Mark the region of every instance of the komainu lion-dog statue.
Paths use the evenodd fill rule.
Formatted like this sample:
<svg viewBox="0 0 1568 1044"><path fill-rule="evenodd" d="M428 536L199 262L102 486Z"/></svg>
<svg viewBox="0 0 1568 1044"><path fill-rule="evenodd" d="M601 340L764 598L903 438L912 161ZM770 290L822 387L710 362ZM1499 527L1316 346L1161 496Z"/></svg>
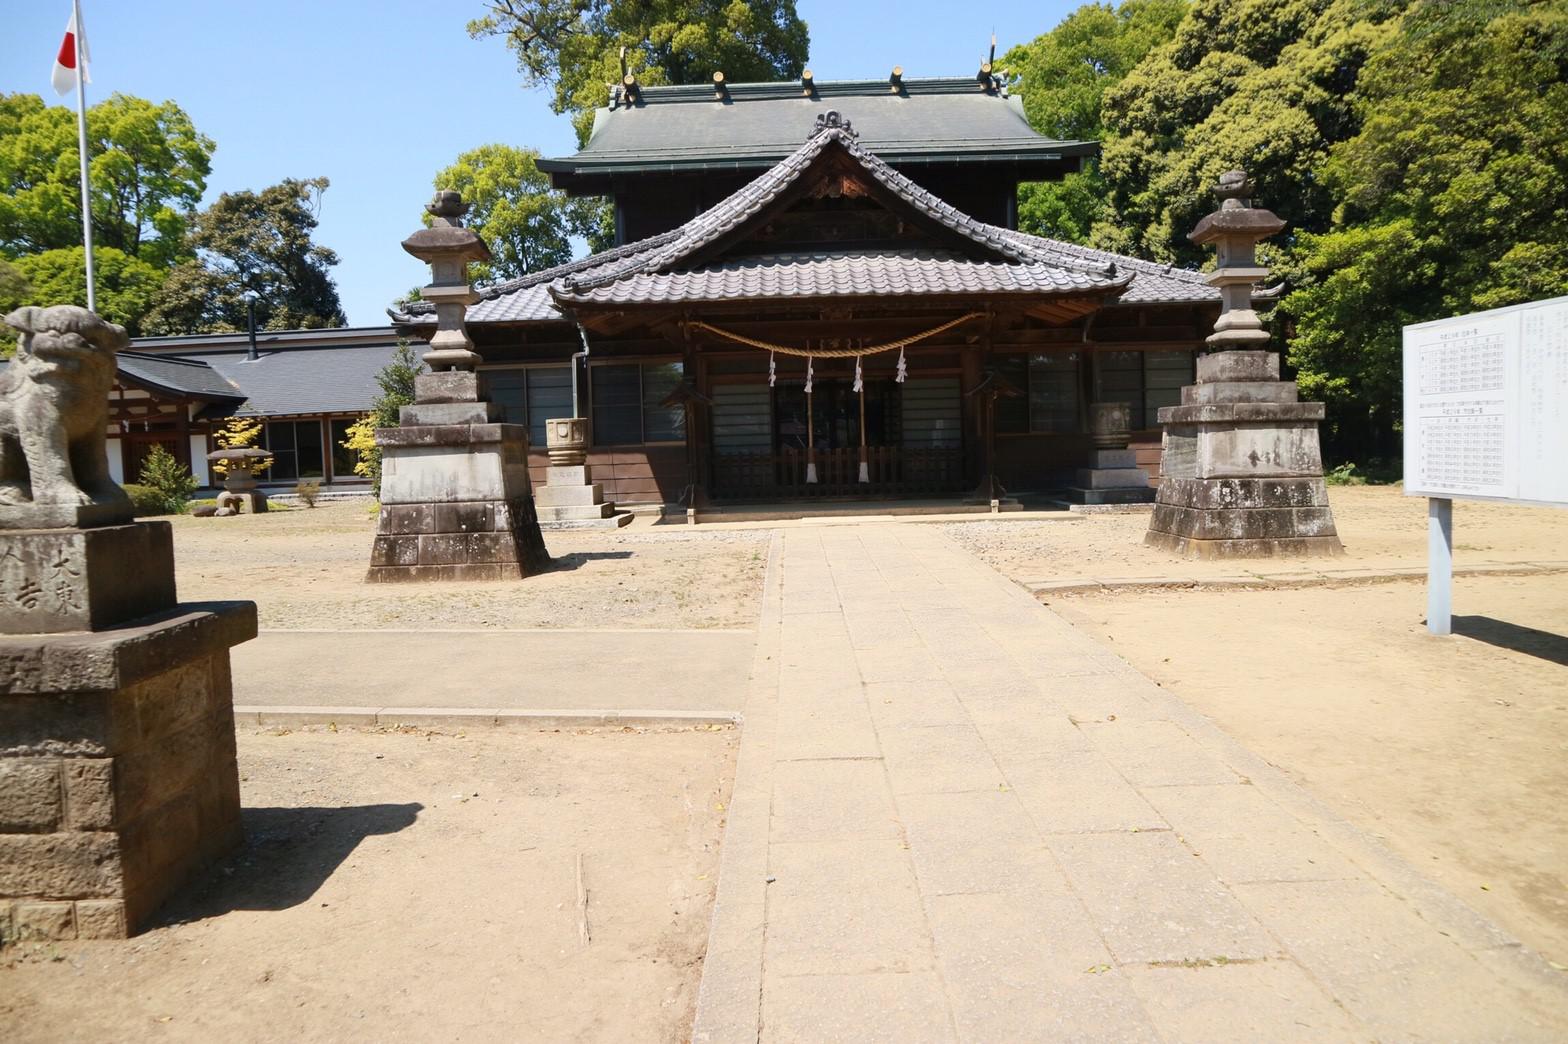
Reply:
<svg viewBox="0 0 1568 1044"><path fill-rule="evenodd" d="M115 353L129 344L125 329L75 305L23 307L5 316L4 322L22 333L17 353L0 375L0 527L13 528L104 524L128 520L133 512L128 497L110 476L106 451L109 394L116 377Z"/></svg>

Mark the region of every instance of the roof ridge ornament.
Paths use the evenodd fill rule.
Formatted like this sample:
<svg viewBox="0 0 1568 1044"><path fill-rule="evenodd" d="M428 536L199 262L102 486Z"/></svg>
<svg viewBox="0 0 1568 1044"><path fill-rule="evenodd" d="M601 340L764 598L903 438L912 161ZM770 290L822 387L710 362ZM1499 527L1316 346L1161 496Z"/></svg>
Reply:
<svg viewBox="0 0 1568 1044"><path fill-rule="evenodd" d="M846 118L838 110L829 110L817 114L811 137L830 129L841 130L847 137L858 138L858 132L854 131L850 120Z"/></svg>

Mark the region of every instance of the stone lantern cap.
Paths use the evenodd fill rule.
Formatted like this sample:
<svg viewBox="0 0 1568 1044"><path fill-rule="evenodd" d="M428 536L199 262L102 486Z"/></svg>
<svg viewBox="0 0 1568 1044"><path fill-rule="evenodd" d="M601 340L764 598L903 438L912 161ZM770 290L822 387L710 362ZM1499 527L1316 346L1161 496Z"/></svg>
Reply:
<svg viewBox="0 0 1568 1044"><path fill-rule="evenodd" d="M460 193L452 190L440 190L425 208L434 220L431 226L417 231L401 243L406 252L428 263L439 261L482 262L492 260L492 254L488 247L476 233L463 227L462 218L470 206L461 200Z"/></svg>
<svg viewBox="0 0 1568 1044"><path fill-rule="evenodd" d="M251 462L271 458L271 453L265 450L253 447L236 447L219 449L208 454L207 459L213 462L227 462L247 465Z"/></svg>
<svg viewBox="0 0 1568 1044"><path fill-rule="evenodd" d="M1284 229L1286 222L1269 210L1250 207L1250 197L1254 186L1243 171L1235 170L1222 174L1214 193L1222 200L1220 209L1204 217L1188 236L1191 242L1202 245L1228 238L1259 240L1275 234Z"/></svg>

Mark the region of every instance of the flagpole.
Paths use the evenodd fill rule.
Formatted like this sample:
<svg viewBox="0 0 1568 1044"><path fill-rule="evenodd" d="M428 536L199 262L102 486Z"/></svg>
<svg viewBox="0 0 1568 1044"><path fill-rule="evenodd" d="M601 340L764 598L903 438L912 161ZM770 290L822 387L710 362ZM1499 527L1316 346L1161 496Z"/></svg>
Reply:
<svg viewBox="0 0 1568 1044"><path fill-rule="evenodd" d="M83 31L79 0L73 0L74 36L78 117L80 173L84 246L85 250L87 309L96 312L93 246L91 224L88 141L85 114L85 104L83 39L85 35Z"/></svg>

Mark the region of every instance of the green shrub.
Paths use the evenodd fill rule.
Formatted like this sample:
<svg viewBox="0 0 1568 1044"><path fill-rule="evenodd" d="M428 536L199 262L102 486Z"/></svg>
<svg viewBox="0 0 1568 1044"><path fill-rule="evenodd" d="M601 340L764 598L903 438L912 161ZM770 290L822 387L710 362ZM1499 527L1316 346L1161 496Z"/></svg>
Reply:
<svg viewBox="0 0 1568 1044"><path fill-rule="evenodd" d="M307 508L314 508L320 495L320 482L313 480L300 480L295 487L295 494Z"/></svg>
<svg viewBox="0 0 1568 1044"><path fill-rule="evenodd" d="M1327 485L1332 486L1357 486L1367 484L1367 479L1356 472L1356 467L1352 462L1347 462L1326 472L1324 477Z"/></svg>
<svg viewBox="0 0 1568 1044"><path fill-rule="evenodd" d="M188 468L180 462L161 445L155 445L144 461L140 477L140 484L156 490L162 505L162 514L182 514L188 509L188 499L200 485Z"/></svg>
<svg viewBox="0 0 1568 1044"><path fill-rule="evenodd" d="M166 514L164 497L158 490L146 485L130 483L122 486L132 502L135 515L139 517Z"/></svg>

